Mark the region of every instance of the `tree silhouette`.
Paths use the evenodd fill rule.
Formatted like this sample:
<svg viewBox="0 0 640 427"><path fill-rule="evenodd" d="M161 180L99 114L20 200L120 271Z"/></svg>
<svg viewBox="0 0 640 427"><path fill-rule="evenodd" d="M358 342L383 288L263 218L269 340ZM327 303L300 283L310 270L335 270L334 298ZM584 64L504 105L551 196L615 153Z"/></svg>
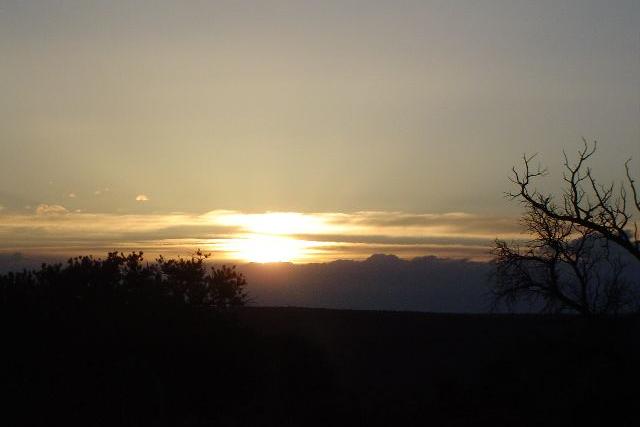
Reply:
<svg viewBox="0 0 640 427"><path fill-rule="evenodd" d="M172 297L177 298L182 302L197 306L207 306L223 309L246 304L247 295L244 289L247 283L243 275L235 270L235 266L229 267L224 265L219 268L212 267L210 273L207 272L205 261L210 255L199 250L188 259L181 258L165 260L161 255L157 260L159 269Z"/></svg>
<svg viewBox="0 0 640 427"><path fill-rule="evenodd" d="M533 170L531 163L536 156L523 156L523 170L519 171L514 167L511 179L518 190L507 195L521 202L526 210L520 221L532 239L520 245L497 240L493 249L496 282L492 289L494 303L512 305L522 301L541 305L542 310L551 312L572 311L585 315L614 314L639 310L637 284L623 272L626 263L640 261L639 221L633 217L633 210L640 212L640 197L629 169L630 159L625 164L626 182L604 186L598 183L586 163L596 153L597 143L589 144L583 139L584 146L579 150L577 162L571 164L565 152L563 177L565 185L558 204L552 194L543 194L533 186L534 179L548 175L547 171L539 166Z"/></svg>
<svg viewBox="0 0 640 427"><path fill-rule="evenodd" d="M0 301L3 305L28 304L39 303L50 308L82 304L114 305L151 304L172 304L208 307L220 310L243 305L247 302L246 278L233 267L207 267L206 262L210 255L199 250L189 258L166 259L161 256L153 263L145 263L142 251L127 254L115 252L108 253L105 259L83 256L69 259L66 264L43 264L40 269L0 275Z"/></svg>

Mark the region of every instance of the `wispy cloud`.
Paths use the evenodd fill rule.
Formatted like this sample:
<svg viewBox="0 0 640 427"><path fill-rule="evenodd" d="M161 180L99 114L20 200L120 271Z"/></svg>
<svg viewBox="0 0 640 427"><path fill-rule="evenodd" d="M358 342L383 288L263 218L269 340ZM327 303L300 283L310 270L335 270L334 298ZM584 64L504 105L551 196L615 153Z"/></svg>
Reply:
<svg viewBox="0 0 640 427"><path fill-rule="evenodd" d="M67 209L60 205L55 204L51 205L45 204L39 204L36 209L36 215L56 215L69 213Z"/></svg>
<svg viewBox="0 0 640 427"><path fill-rule="evenodd" d="M487 249L495 237L510 238L521 238L516 218L481 216L468 213L421 214L397 212L308 213L286 212L247 213L225 210L216 210L201 214L178 213L162 214L110 214L70 212L61 205L40 204L34 214L11 214L3 211L0 224L0 251L45 251L101 252L114 249L141 249L154 253L169 252L186 254L195 248L215 251L218 259L232 259L238 255L238 249L252 243L277 241L288 244L295 240L300 255L292 260L302 262L323 261L342 258L359 259L377 252L393 253L402 256L435 255L478 259L487 257Z"/></svg>

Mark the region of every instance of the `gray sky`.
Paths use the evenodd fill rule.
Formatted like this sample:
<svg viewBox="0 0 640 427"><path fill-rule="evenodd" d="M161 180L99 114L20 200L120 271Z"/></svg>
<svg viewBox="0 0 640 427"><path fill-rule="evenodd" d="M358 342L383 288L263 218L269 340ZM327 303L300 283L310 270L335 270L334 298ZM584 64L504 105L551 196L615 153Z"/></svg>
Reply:
<svg viewBox="0 0 640 427"><path fill-rule="evenodd" d="M99 214L202 213L223 208L243 212L349 212L372 211L426 213L462 212L491 216L515 214L519 207L503 199L510 167L525 152L539 152L553 172L559 172L561 150L575 151L583 136L602 144L594 167L604 181L621 177L621 165L629 155L640 159L640 2L636 0L596 1L256 1L0 1L0 204L5 212L34 214L40 204Z"/></svg>

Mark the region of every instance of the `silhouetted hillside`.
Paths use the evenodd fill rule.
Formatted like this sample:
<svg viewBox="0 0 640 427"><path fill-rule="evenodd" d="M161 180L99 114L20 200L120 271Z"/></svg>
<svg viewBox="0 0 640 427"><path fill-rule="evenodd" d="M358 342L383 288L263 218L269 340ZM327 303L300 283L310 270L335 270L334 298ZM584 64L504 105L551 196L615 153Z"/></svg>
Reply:
<svg viewBox="0 0 640 427"><path fill-rule="evenodd" d="M273 308L247 308L222 316L202 310L142 311L137 309L114 312L77 311L58 318L3 314L2 384L9 397L2 415L9 425L50 425L59 421L67 425L99 426L122 425L181 426L204 425L237 426L321 426L341 424L370 426L411 425L474 426L479 425L509 426L570 425L588 424L631 426L635 417L635 390L640 376L638 364L637 322L627 319L592 325L574 317L459 315Z"/></svg>
<svg viewBox="0 0 640 427"><path fill-rule="evenodd" d="M0 359L0 380L6 395L1 416L4 425L163 426L323 426L340 424L370 426L409 425L470 426L481 425L529 426L593 424L631 426L637 415L633 404L640 375L637 317L583 318L572 316L438 314L407 312L242 307L242 299L227 298L242 295L243 277L230 269L206 270L201 257L144 264L140 254L123 255L111 254L104 260L83 257L70 260L67 265L45 265L36 271L0 276L0 333L4 340ZM378 274L407 286L406 267L438 273L445 261L427 258L411 261L377 255L362 263L332 262L333 274L358 271L354 277Z"/></svg>
<svg viewBox="0 0 640 427"><path fill-rule="evenodd" d="M636 339L638 318L588 320L573 316L432 314L425 313L336 310L289 308L247 308L241 309L240 320L252 330L269 339L301 340L307 343L330 369L337 395L348 410L344 414L352 424L369 426L410 425L474 426L606 425L631 426L636 415L634 401L640 373L640 345Z"/></svg>

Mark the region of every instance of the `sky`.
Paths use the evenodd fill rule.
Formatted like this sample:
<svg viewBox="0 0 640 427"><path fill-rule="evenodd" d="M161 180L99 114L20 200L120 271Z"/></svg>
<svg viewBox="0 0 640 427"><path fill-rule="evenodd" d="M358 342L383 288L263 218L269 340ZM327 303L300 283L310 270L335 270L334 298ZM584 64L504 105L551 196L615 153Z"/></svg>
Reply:
<svg viewBox="0 0 640 427"><path fill-rule="evenodd" d="M603 182L622 178L622 165L629 156L638 159L631 167L640 177L640 4L637 0L475 1L63 1L0 1L0 252L57 253L136 249L184 253L201 246L223 260L312 262L344 258L361 259L378 252L409 256L431 255L484 259L493 237L517 238L519 205L504 198L510 169L524 153L538 153L552 173L550 189L560 181L562 149L574 154L583 137L601 144L592 167Z"/></svg>

